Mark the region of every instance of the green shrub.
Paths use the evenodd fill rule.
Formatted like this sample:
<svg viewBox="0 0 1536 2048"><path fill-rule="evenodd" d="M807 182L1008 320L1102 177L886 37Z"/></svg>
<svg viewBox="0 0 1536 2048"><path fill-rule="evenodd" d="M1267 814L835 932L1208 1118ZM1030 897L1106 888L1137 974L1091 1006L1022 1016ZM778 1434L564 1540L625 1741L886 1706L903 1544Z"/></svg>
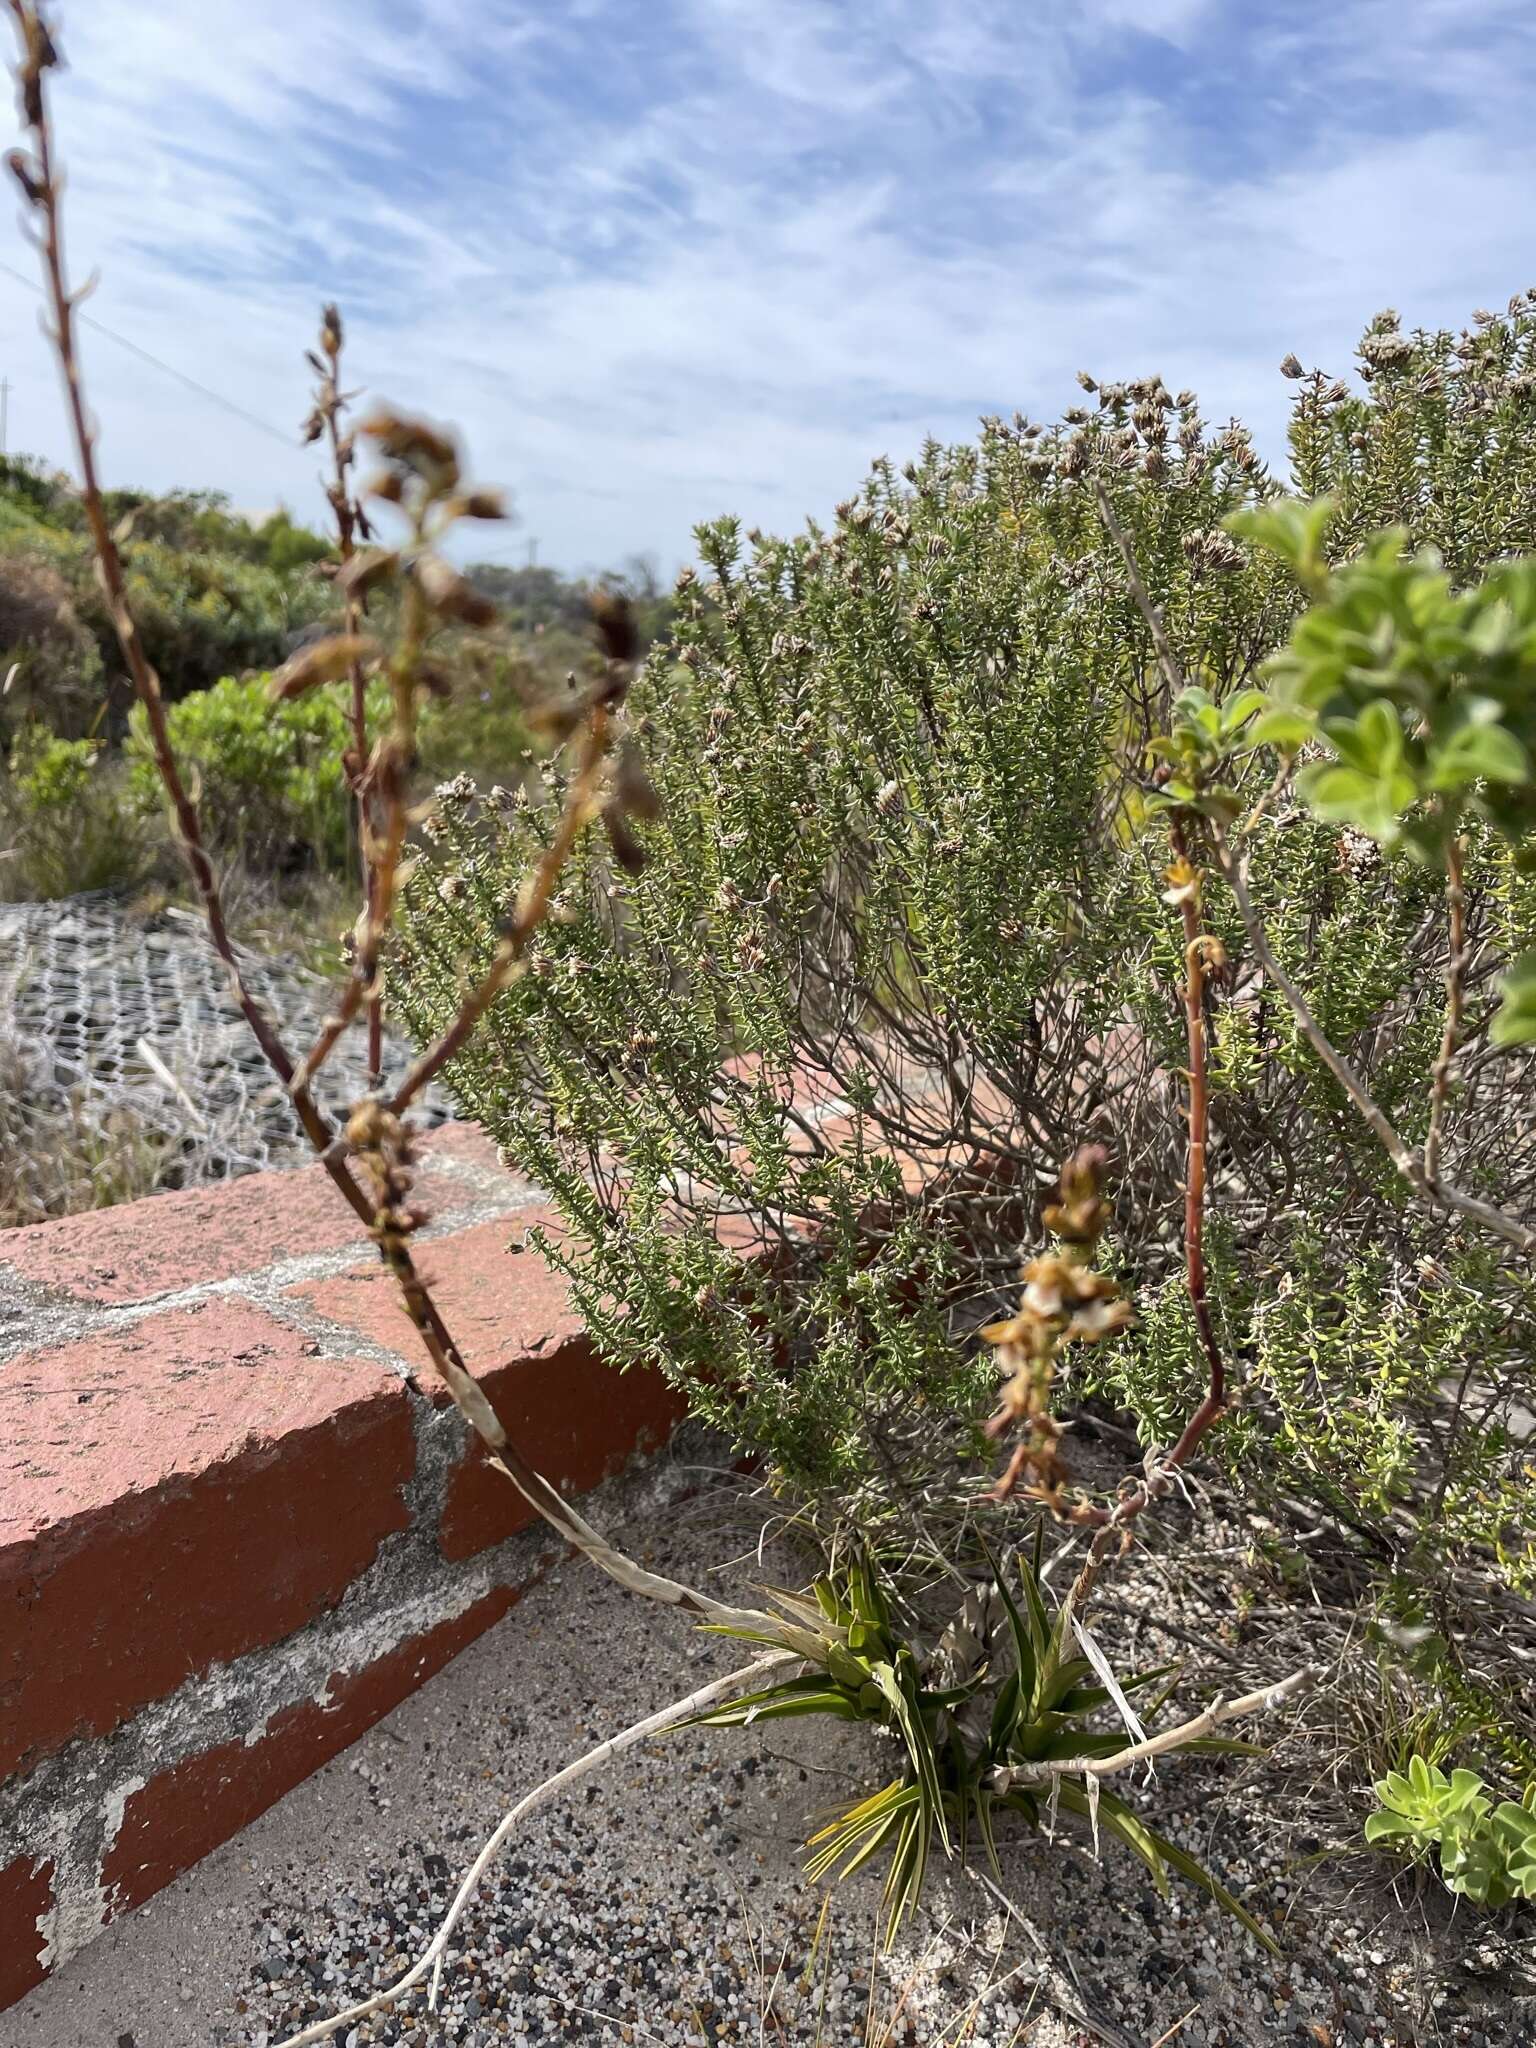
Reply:
<svg viewBox="0 0 1536 2048"><path fill-rule="evenodd" d="M271 571L282 576L332 558L335 552L333 544L309 529L296 524L285 510L280 510L266 520L256 532L256 541L261 551L260 558Z"/></svg>
<svg viewBox="0 0 1536 2048"><path fill-rule="evenodd" d="M10 899L49 899L91 889L124 887L142 878L150 859L146 836L124 801L121 779L96 741L64 739L35 724L24 728L14 738L0 791L0 816L5 826L5 855L0 860L0 894Z"/></svg>
<svg viewBox="0 0 1536 2048"><path fill-rule="evenodd" d="M120 534L140 630L167 697L173 700L240 670L273 667L285 657L294 634L335 611L333 593L314 567L331 555L329 544L279 511L258 527L232 513L218 493L107 493L106 513ZM97 585L79 498L35 460L19 456L0 466L0 645L22 664L14 689L30 686L24 714L63 731L80 731L99 715L107 682L121 673L115 632ZM14 627L6 617L19 606L22 616Z"/></svg>
<svg viewBox="0 0 1536 2048"><path fill-rule="evenodd" d="M173 745L200 782L205 826L213 842L259 871L310 866L351 876L355 830L340 760L351 741L349 691L340 684L274 705L268 697L268 675L229 677L171 706L168 714ZM423 772L434 778L452 776L471 766L492 776L519 770L527 739L520 708L527 694L511 680L505 659L457 676L453 697L429 704L422 717L420 739ZM133 801L146 814L158 813L162 802L158 773L147 745L144 715L137 707L130 716L127 752ZM369 729L376 737L387 717L387 692L375 682L368 693Z"/></svg>
<svg viewBox="0 0 1536 2048"><path fill-rule="evenodd" d="M347 708L341 690L317 691L294 701L273 705L264 673L241 678L227 677L169 707L168 722L177 757L200 783L204 826L211 842L261 870L315 864L336 869L346 864L351 830L349 798L340 761L348 736ZM143 815L158 815L163 799L141 706L130 715L127 751L132 798Z"/></svg>
<svg viewBox="0 0 1536 2048"><path fill-rule="evenodd" d="M66 488L66 480L48 470L40 458L19 454L0 456L0 503L8 510L27 510L34 518L50 523L56 521Z"/></svg>
<svg viewBox="0 0 1536 2048"><path fill-rule="evenodd" d="M0 501L0 683L9 682L0 698L0 737L36 721L67 733L83 733L99 718L104 697L103 668L95 638L76 608L71 582L48 557L46 534L26 512ZM9 531L3 516L9 510L13 513Z"/></svg>
<svg viewBox="0 0 1536 2048"><path fill-rule="evenodd" d="M519 781L525 773L529 740L524 710L538 694L534 676L548 679L571 668L584 668L591 662L590 635L587 643L549 650L555 659L547 659L540 641L536 657L467 639L444 662L452 671L452 694L428 703L421 714L419 741L422 773L434 783L468 772L485 786Z"/></svg>
<svg viewBox="0 0 1536 2048"><path fill-rule="evenodd" d="M322 536L295 523L283 507L258 525L230 510L228 499L219 492L178 490L159 496L138 490L118 490L105 493L106 514L127 543L157 543L183 553L232 557L282 574L333 557L334 546Z"/></svg>
<svg viewBox="0 0 1536 2048"><path fill-rule="evenodd" d="M653 658L633 698L661 805L636 876L589 856L535 962L453 1075L464 1103L558 1199L566 1228L550 1248L611 1355L654 1363L800 1485L859 1492L866 1511L956 1448L950 1413L974 1425L993 1385L974 1334L1007 1301L1021 1247L1039 1239L1036 1191L1084 1135L1105 1139L1120 1163L1115 1242L1140 1313L1134 1333L1095 1352L1078 1384L1128 1404L1151 1439L1168 1442L1204 1384L1177 1241L1183 1201L1181 938L1162 894L1167 835L1146 794L1143 751L1171 716L1170 694L1091 492L1102 481L1188 669L1218 701L1249 685L1308 599L1289 568L1227 533L1228 516L1281 494L1243 430L1204 428L1193 399L1151 380L1103 387L1051 429L989 421L978 446L928 449L903 475L882 462L831 529L780 542L721 523L699 532L705 575L680 587L677 655ZM1281 1006L1253 985L1235 907L1213 881L1205 914L1229 954L1215 1000L1210 1257L1215 1318L1246 1391L1215 1440L1253 1483L1313 1493L1410 1566L1415 1547L1489 1557L1511 1582L1532 1584L1536 1566L1514 1401L1535 1334L1526 1279L1486 1241L1417 1204ZM1524 300L1467 336L1404 335L1384 317L1362 343L1363 396L1320 374L1301 381L1291 429L1296 481L1337 500L1325 545L1338 557L1392 518L1469 576L1502 549L1536 545L1536 315ZM1447 961L1438 878L1410 856L1286 804L1252 835L1252 882L1280 956L1404 1133L1422 1142ZM419 1030L442 1021L467 962L484 958L512 882L547 836L552 798L452 813L439 867L419 874L411 898L403 1000ZM1446 1141L1453 1166L1516 1209L1530 1208L1529 1167L1504 1140L1527 1065L1471 1066ZM1489 963L1521 940L1533 899L1497 843L1474 834L1467 879L1469 926ZM1407 1544L1401 1511L1430 1500Z"/></svg>
<svg viewBox="0 0 1536 2048"><path fill-rule="evenodd" d="M11 768L16 795L27 808L45 812L64 812L75 808L83 801L99 751L98 744L89 740L66 740L34 726L20 736L12 753Z"/></svg>
<svg viewBox="0 0 1536 2048"><path fill-rule="evenodd" d="M169 698L180 698L244 670L269 669L283 660L294 633L329 615L335 604L327 584L304 576L286 576L231 554L174 547L158 540L131 543L126 554L128 593L145 647ZM101 615L96 622L104 637L111 634L111 622Z"/></svg>

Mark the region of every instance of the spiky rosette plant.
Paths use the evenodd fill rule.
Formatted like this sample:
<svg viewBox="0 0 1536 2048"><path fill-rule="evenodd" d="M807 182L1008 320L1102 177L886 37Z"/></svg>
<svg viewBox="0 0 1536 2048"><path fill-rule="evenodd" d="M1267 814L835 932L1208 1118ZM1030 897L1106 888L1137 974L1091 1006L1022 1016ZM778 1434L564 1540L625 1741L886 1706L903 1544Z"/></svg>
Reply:
<svg viewBox="0 0 1536 2048"><path fill-rule="evenodd" d="M1250 1743L1209 1732L1254 1702L1216 1709L1150 1738L1128 1703L1169 1676L1170 1666L1118 1677L1077 1650L1070 1601L1052 1608L1041 1573L1043 1521L1032 1551L1019 1550L968 1597L927 1658L909 1640L879 1573L867 1558L858 1559L837 1578L818 1577L809 1598L781 1592L772 1596L794 1625L800 1645L809 1633L820 1644L806 1671L718 1705L696 1718L701 1725L748 1727L762 1720L822 1716L886 1729L903 1757L898 1776L834 1814L812 1837L805 1870L811 1879L845 1879L871 1861L886 1862L887 1940L918 1905L935 1847L963 1858L973 1843L997 1869L997 1828L1006 1815L1054 1835L1059 1813L1116 1839L1141 1860L1165 1894L1169 1868L1196 1884L1273 1951L1273 1936L1194 1857L1149 1825L1101 1781L1144 1756L1258 1753ZM1124 1715L1132 1728L1100 1726L1106 1710ZM773 1637L727 1627L718 1632L769 1642ZM1172 1685L1145 1715L1155 1723Z"/></svg>

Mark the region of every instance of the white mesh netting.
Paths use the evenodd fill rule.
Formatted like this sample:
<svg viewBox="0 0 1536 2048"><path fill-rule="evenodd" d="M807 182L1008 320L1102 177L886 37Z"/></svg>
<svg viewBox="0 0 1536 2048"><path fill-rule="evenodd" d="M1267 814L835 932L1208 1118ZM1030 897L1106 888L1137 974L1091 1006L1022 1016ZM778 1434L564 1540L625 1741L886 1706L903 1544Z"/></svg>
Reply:
<svg viewBox="0 0 1536 2048"><path fill-rule="evenodd" d="M197 915L174 908L140 919L107 896L85 895L46 903L0 904L0 1045L11 1051L17 1079L36 1102L68 1097L93 1121L125 1110L185 1153L188 1182L300 1161L309 1151L283 1088L261 1058ZM295 1044L308 1044L328 1007L326 984L304 971L237 948L246 983ZM359 1026L345 1037L322 1070L316 1096L334 1113L358 1097L366 1087L365 1039ZM386 1072L403 1066L407 1049L397 1041L386 1043ZM421 1120L433 1124L449 1112L439 1096L422 1105Z"/></svg>

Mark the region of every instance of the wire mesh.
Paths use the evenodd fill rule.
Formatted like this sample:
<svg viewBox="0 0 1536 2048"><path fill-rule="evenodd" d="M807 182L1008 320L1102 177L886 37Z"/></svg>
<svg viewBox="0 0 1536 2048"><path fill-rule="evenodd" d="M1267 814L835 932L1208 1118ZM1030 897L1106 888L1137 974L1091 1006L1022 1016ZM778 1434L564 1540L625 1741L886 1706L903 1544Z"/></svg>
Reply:
<svg viewBox="0 0 1536 2048"><path fill-rule="evenodd" d="M301 1161L310 1151L283 1086L264 1064L197 915L174 907L139 918L110 896L89 894L49 902L0 905L0 1043L12 1053L12 1066L37 1106L68 1099L94 1125L124 1111L187 1155L190 1178L219 1178ZM301 968L236 948L245 983L295 1044L311 1040L328 1008L328 985ZM334 1116L361 1095L367 1084L365 1037L359 1027L342 1040L319 1077L315 1095ZM436 1124L451 1112L442 1094L429 1094L419 1106L420 1121ZM385 1074L404 1067L409 1048L386 1036Z"/></svg>

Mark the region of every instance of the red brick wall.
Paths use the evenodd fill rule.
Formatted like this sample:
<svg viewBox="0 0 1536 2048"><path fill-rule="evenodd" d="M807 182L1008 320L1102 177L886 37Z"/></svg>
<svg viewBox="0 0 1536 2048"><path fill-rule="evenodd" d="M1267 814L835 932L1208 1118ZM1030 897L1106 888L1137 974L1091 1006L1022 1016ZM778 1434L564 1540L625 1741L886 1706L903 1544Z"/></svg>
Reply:
<svg viewBox="0 0 1536 2048"><path fill-rule="evenodd" d="M114 1914L139 1904L350 1742L502 1615L555 1551L512 1488L480 1462L455 1411L443 1402L362 1230L317 1169L265 1175L0 1235L0 1974L0 2008L14 2000ZM655 1377L614 1374L595 1357L556 1275L504 1248L546 1213L471 1127L451 1126L428 1141L421 1189L434 1220L419 1242L423 1265L508 1426L549 1477L574 1491L593 1487L673 1429L679 1404Z"/></svg>

